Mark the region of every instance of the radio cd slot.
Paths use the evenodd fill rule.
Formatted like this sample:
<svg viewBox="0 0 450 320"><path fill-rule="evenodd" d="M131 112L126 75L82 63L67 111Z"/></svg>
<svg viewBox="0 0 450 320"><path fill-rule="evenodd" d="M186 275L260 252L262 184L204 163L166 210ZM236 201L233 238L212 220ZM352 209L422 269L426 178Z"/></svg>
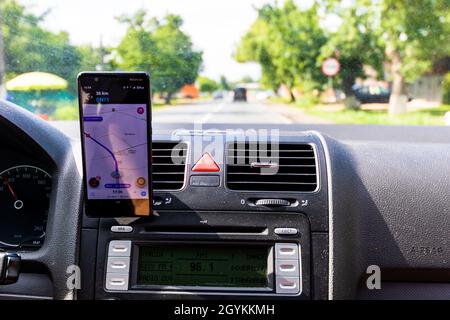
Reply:
<svg viewBox="0 0 450 320"><path fill-rule="evenodd" d="M143 229L145 233L160 234L203 234L226 235L268 235L268 227L248 226L210 226L206 225L204 226L147 226Z"/></svg>

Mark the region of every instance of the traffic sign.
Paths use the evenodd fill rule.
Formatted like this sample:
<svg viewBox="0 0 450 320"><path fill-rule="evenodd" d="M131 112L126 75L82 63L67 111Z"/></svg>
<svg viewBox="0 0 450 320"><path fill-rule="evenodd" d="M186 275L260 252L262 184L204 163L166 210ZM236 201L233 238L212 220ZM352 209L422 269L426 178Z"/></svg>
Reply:
<svg viewBox="0 0 450 320"><path fill-rule="evenodd" d="M321 69L324 74L329 77L332 77L338 74L340 70L340 64L338 60L334 58L327 58L323 63Z"/></svg>

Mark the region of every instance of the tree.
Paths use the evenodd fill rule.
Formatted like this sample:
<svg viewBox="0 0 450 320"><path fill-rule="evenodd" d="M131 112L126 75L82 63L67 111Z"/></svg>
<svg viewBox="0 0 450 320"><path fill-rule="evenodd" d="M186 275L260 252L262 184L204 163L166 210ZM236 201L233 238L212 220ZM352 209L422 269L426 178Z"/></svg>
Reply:
<svg viewBox="0 0 450 320"><path fill-rule="evenodd" d="M443 93L442 102L445 104L450 104L450 72L446 74L443 81Z"/></svg>
<svg viewBox="0 0 450 320"><path fill-rule="evenodd" d="M392 91L389 108L390 113L396 114L406 112L406 90L405 83L413 81L431 68L433 62L444 55L449 53L450 42L448 38L449 32L449 16L448 9L450 5L450 0L432 0L410 1L382 0L379 6L380 25L385 43L386 49L386 58L389 65L389 70L392 81Z"/></svg>
<svg viewBox="0 0 450 320"><path fill-rule="evenodd" d="M343 7L341 2L339 1L329 3L329 13L335 14L342 19L342 23L338 28L336 32L331 33L328 37L328 42L322 47L320 61L330 57L334 57L338 59L342 68L336 77L339 81L346 96L346 106L350 108L356 108L353 86L357 77L361 77L365 76L363 67L369 65L373 67L379 74L383 74L384 48L380 41L381 36L380 31L376 26L376 19L373 8L376 5L370 0L357 0L353 6Z"/></svg>
<svg viewBox="0 0 450 320"><path fill-rule="evenodd" d="M199 90L202 92L211 93L218 90L220 87L220 85L215 81L206 77L199 77L197 80L197 82L199 86Z"/></svg>
<svg viewBox="0 0 450 320"><path fill-rule="evenodd" d="M181 30L183 22L180 16L168 14L162 21L155 18L147 19L145 11L140 10L133 16L124 16L120 18L121 22L128 24L128 30L117 49L118 56L116 62L119 67L126 70L137 70L149 72L152 80L152 86L155 92L159 92L165 95L166 103L170 103L173 94L180 90L183 85L194 83L198 76L202 61L202 53L194 49L190 37Z"/></svg>
<svg viewBox="0 0 450 320"><path fill-rule="evenodd" d="M223 74L220 78L220 80L219 84L221 89L227 91L231 89L231 87L227 79Z"/></svg>
<svg viewBox="0 0 450 320"><path fill-rule="evenodd" d="M77 46L77 51L80 58L80 66L81 70L87 70L91 71L96 70L109 71L114 69L111 61L106 61L108 60L104 57L110 53L111 49L105 48L101 44L98 48L91 45L83 45L78 47Z"/></svg>
<svg viewBox="0 0 450 320"><path fill-rule="evenodd" d="M259 63L262 68L262 83L275 90L283 83L290 91L291 101L296 101L293 92L294 87L306 82L311 83L318 87L325 79L317 65L317 61L320 54L320 48L326 43L326 37L319 24L318 4L316 3L306 10L300 10L292 0L288 0L281 6L268 4L258 10L258 17L249 30L242 38L235 55L236 59L240 62L254 61Z"/></svg>
<svg viewBox="0 0 450 320"><path fill-rule="evenodd" d="M242 78L240 81L242 83L251 83L255 82L251 76L248 75L243 77Z"/></svg>
<svg viewBox="0 0 450 320"><path fill-rule="evenodd" d="M32 71L41 71L54 73L68 80L69 84L69 90L74 93L76 92L76 76L82 67L80 55L76 47L70 44L68 34L64 32L54 33L44 29L41 24L46 15L37 16L27 12L25 7L12 0L2 0L0 10L2 14L2 31L4 43L4 59L6 74L6 78L9 79L19 74Z"/></svg>
<svg viewBox="0 0 450 320"><path fill-rule="evenodd" d="M274 57L269 53L270 39L268 39L269 25L267 22L260 17L252 24L252 25L247 33L242 37L236 52L235 57L237 61L242 63L251 61L259 63L262 69L262 76L261 83L266 86L272 89L276 92L282 83L282 80L277 77L276 68L273 61Z"/></svg>

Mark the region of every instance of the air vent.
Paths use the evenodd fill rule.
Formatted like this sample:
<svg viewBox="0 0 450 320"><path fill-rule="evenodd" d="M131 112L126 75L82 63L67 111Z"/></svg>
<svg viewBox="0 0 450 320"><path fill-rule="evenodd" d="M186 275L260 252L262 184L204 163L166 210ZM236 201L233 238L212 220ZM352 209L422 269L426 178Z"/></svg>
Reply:
<svg viewBox="0 0 450 320"><path fill-rule="evenodd" d="M312 146L307 144L279 144L278 148L268 145L267 147L253 143L239 143L235 142L228 145L227 156L227 185L230 190L261 191L283 191L312 192L316 190L318 184L317 179L316 160L314 150Z"/></svg>
<svg viewBox="0 0 450 320"><path fill-rule="evenodd" d="M154 190L178 190L182 188L184 184L187 153L187 144L174 142L152 142L152 171L153 169L152 177Z"/></svg>

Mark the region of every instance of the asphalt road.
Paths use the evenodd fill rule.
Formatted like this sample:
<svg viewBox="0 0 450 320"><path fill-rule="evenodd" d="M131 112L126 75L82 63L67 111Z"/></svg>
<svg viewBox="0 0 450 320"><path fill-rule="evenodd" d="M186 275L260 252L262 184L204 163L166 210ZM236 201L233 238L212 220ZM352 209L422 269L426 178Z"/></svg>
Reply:
<svg viewBox="0 0 450 320"><path fill-rule="evenodd" d="M294 122L284 115L275 107L267 105L263 103L251 102L246 103L242 102L230 102L218 101L216 102L201 102L192 104L172 106L156 109L153 113L153 121L157 123L195 123L199 124L214 123L222 123L275 124L289 124Z"/></svg>
<svg viewBox="0 0 450 320"><path fill-rule="evenodd" d="M326 123L322 120L304 114L300 109L293 107L289 107L281 104L277 105L271 105L261 102L236 103L227 101L215 101L211 102L197 102L190 104L185 104L156 108L152 113L152 123L163 123L175 124L180 123L197 125L210 124L250 124L263 125L300 124L317 124ZM75 140L79 140L79 128L78 121L50 121L53 125L70 137Z"/></svg>

